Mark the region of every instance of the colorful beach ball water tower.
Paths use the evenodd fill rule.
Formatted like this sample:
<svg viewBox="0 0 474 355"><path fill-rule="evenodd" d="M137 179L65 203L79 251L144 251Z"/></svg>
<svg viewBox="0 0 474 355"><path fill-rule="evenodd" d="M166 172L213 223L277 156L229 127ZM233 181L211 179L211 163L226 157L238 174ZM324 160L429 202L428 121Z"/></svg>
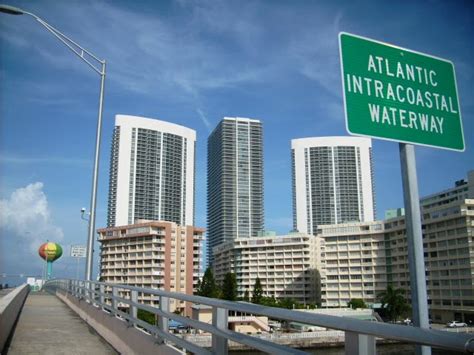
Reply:
<svg viewBox="0 0 474 355"><path fill-rule="evenodd" d="M47 263L47 273L46 278L48 281L51 277L52 273L52 266L53 262L61 257L63 252L62 248L59 244L51 242L46 242L40 246L38 252L40 257L46 261Z"/></svg>

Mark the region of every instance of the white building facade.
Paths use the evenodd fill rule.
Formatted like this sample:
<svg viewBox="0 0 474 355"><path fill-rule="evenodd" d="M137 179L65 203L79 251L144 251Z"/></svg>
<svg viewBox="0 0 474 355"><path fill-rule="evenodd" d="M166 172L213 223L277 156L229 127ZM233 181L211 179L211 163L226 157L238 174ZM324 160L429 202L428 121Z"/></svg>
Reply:
<svg viewBox="0 0 474 355"><path fill-rule="evenodd" d="M348 301L354 298L360 298L369 305L380 302L377 297L389 284L406 291L405 296L411 303L410 282L405 217L400 216L383 221L365 222L318 226L317 236L324 238L325 254L325 280L323 286L325 301L322 307L346 307ZM474 322L474 200L466 198L422 209L423 246L429 314L434 321L445 322L456 320L467 322Z"/></svg>
<svg viewBox="0 0 474 355"><path fill-rule="evenodd" d="M315 137L309 138L294 139L291 143L292 154L293 184L293 221L294 229L301 232L315 235L318 225L373 221L375 217L375 197L372 160L371 140L367 138L353 137Z"/></svg>
<svg viewBox="0 0 474 355"><path fill-rule="evenodd" d="M238 238L232 241L219 245L213 249L214 255L214 261L213 265L216 281L222 284L226 273L231 272L236 274L238 289L238 297L243 297L247 294L251 297L257 277L260 279L264 296L280 299L287 298L302 304L320 304L324 302L324 290L321 285L324 284L324 239L322 238L301 233L294 233L289 235L256 237L250 238Z"/></svg>
<svg viewBox="0 0 474 355"><path fill-rule="evenodd" d="M377 296L387 288L386 245L383 221L355 223L319 226L318 236L324 239L325 247L325 301L322 307L347 307L348 302L352 299L363 299L366 304L371 305L378 302Z"/></svg>
<svg viewBox="0 0 474 355"><path fill-rule="evenodd" d="M195 156L196 131L188 128L168 122L142 117L123 115L116 115L115 126L112 143L110 167L108 212L107 221L107 226L113 226L133 224L137 219L156 220L175 222L180 225L194 225Z"/></svg>
<svg viewBox="0 0 474 355"><path fill-rule="evenodd" d="M467 172L467 179L462 179L455 182L453 187L424 197L420 199L420 205L424 208L430 208L438 206L442 206L456 201L462 201L466 199L474 199L474 170L472 170Z"/></svg>
<svg viewBox="0 0 474 355"><path fill-rule="evenodd" d="M474 322L474 199L458 199L449 203L437 204L422 209L422 221L424 260L426 276L428 305L431 318L435 321L443 323L454 320L463 321L467 323ZM405 288L407 292L407 297L411 297L410 292L410 277L408 264L407 245L404 216L385 221L384 229L387 250L392 250L386 259L387 271L387 282L391 283L396 287Z"/></svg>

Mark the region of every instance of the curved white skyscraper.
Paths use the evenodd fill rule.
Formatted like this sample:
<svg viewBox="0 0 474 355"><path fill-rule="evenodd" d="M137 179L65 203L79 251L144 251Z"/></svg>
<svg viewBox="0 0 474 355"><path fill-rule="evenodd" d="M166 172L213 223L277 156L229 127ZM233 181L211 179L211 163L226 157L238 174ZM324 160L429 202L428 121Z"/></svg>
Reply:
<svg viewBox="0 0 474 355"><path fill-rule="evenodd" d="M142 117L123 115L116 115L115 126L112 144L110 170L108 211L107 222L108 226L117 226L131 224L138 219L157 220L174 222L180 225L194 225L195 148L196 134L194 130L168 122Z"/></svg>
<svg viewBox="0 0 474 355"><path fill-rule="evenodd" d="M304 233L315 234L318 225L335 224L356 221L373 221L375 217L375 197L372 164L371 139L356 137L315 137L291 140L293 176L293 221L294 229Z"/></svg>

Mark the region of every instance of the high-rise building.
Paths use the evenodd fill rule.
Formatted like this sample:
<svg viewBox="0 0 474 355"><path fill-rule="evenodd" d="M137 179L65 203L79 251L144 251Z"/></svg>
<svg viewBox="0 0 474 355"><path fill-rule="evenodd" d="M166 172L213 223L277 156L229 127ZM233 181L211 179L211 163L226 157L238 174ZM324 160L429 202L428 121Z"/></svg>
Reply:
<svg viewBox="0 0 474 355"><path fill-rule="evenodd" d="M212 249L221 243L244 237L255 237L263 228L264 219L263 200L263 158L262 123L258 120L243 118L231 118L225 117L214 130L208 138L208 163L207 198L208 220L207 237L210 262L212 262Z"/></svg>
<svg viewBox="0 0 474 355"><path fill-rule="evenodd" d="M429 208L437 206L442 206L455 201L461 201L465 199L474 199L474 169L468 172L467 180L463 179L454 182L454 187L449 189L423 197L420 201L420 205L424 208Z"/></svg>
<svg viewBox="0 0 474 355"><path fill-rule="evenodd" d="M291 299L302 304L320 304L325 301L321 288L321 283L324 278L322 254L324 256L324 239L319 237L301 233L293 233L288 235L278 236L274 235L251 238L239 238L229 242L221 244L214 248L214 259L213 268L217 283L222 283L227 272L231 272L236 274L238 290L238 297L251 297L257 277L260 279L264 296L280 299Z"/></svg>
<svg viewBox="0 0 474 355"><path fill-rule="evenodd" d="M346 223L356 221L373 221L375 217L375 211L374 184L372 163L371 140L367 138L351 137L317 137L296 139L291 141L293 176L293 221L294 229L300 232L315 234L318 225Z"/></svg>
<svg viewBox="0 0 474 355"><path fill-rule="evenodd" d="M175 124L154 119L123 115L116 115L115 126L112 143L109 184L109 195L107 225L112 226L133 224L137 219L157 220L174 222L180 225L194 225L195 150L196 134L194 130Z"/></svg>
<svg viewBox="0 0 474 355"><path fill-rule="evenodd" d="M204 229L191 226L180 226L172 222L164 222L139 220L136 224L104 228L98 230L101 247L101 265L100 276L104 282L148 288L153 288L192 295L196 288L200 273L201 253L201 246ZM171 300L171 311L177 310L184 311L184 315L191 316L191 305L181 301ZM159 301L158 296L144 296L139 293L139 302L150 305L157 305Z"/></svg>

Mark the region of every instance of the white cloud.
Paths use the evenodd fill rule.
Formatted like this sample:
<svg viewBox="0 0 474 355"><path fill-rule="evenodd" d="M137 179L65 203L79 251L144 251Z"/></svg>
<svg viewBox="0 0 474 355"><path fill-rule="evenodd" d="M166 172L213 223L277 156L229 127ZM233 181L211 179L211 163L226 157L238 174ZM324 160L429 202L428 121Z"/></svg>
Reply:
<svg viewBox="0 0 474 355"><path fill-rule="evenodd" d="M23 165L40 164L65 165L72 166L86 166L91 167L92 163L90 160L86 159L75 158L55 157L22 156L4 154L0 153L0 163L5 164L19 164Z"/></svg>
<svg viewBox="0 0 474 355"><path fill-rule="evenodd" d="M112 81L129 90L148 95L170 96L179 101L193 101L205 90L228 88L243 82L259 81L268 68L260 68L250 62L247 56L249 52L256 51L261 47L255 44L263 30L255 19L255 9L251 6L238 5L238 9L233 8L226 2L182 2L183 7L187 9L178 17L169 18L159 13L139 13L127 8L121 7L109 2L85 2L80 7L55 2L50 11L44 18L56 27L108 63L107 80ZM34 24L27 23L28 33L18 33L16 25L9 22L4 26L8 34L2 38L19 47L31 47L45 60L59 69L86 70L83 66L78 64L72 54L62 47L45 31ZM233 54L223 50L223 46L231 46ZM234 16L237 9L239 13L238 19Z"/></svg>
<svg viewBox="0 0 474 355"><path fill-rule="evenodd" d="M329 16L325 19L322 15L319 19L315 19L315 25L300 36L295 39L291 44L291 49L290 51L299 65L297 66L302 74L310 79L315 80L329 93L339 100L342 96L342 90L340 86L339 50L338 49L338 35L340 31L340 23L343 17L342 12L338 12L335 17L332 23L328 22L331 16ZM320 24L326 22L328 23L324 26Z"/></svg>
<svg viewBox="0 0 474 355"><path fill-rule="evenodd" d="M179 0L171 5L169 15L159 12L160 6L145 6L140 8L141 12L134 6L125 6L110 2L84 1L73 6L66 3L50 2L49 12L44 14L46 20L98 56L107 60L107 92L130 91L141 96L156 97L163 101L189 105L197 110L203 124L209 130L208 125L202 114L216 92L229 89L235 89L245 93L246 87L256 84L265 86L260 90L283 85L287 77L294 76L296 72L317 83L329 93L329 100L339 102L341 98L337 37L342 15L320 4L310 20L304 6L302 11L290 5L255 2L244 2ZM51 65L61 70L88 71L78 60L47 33L35 24L29 24L27 33L15 31L16 27L8 23L6 36L19 37L17 42L9 41L19 47L25 44L20 40L27 36L30 42L29 46ZM295 18L301 18L302 23L295 23ZM330 113L341 114L331 109ZM36 98L39 93L31 93Z"/></svg>
<svg viewBox="0 0 474 355"><path fill-rule="evenodd" d="M226 20L231 14L227 6L206 4L190 4L189 12L186 12L183 18L171 20L157 13L144 15L104 2L94 3L90 6L76 8L74 18L79 18L86 22L81 28L86 28L81 36L90 48L98 48L98 54L109 62L108 78L126 88L144 94L171 94L178 99L194 100L202 90L230 87L243 81L257 80L260 71L255 68L248 68L235 56L230 55L223 51L221 45L229 41L238 48L251 47L243 33L258 32L255 28L251 30L251 24L242 19L238 23ZM222 37L222 42L205 40L208 33ZM87 16L92 11L100 16ZM116 40L101 40L104 38ZM220 21L213 21L220 17ZM245 15L238 18L246 18Z"/></svg>
<svg viewBox="0 0 474 355"><path fill-rule="evenodd" d="M29 254L36 251L39 246L47 240L58 242L62 240L64 236L61 228L57 226L52 222L51 215L46 195L43 191L43 183L37 182L24 187L19 188L12 193L9 199L4 199L0 200L0 224L2 244L4 250L7 243L16 242L15 244L24 246L29 248Z"/></svg>
<svg viewBox="0 0 474 355"><path fill-rule="evenodd" d="M208 130L210 133L212 129L212 126L209 120L204 113L200 108L197 108L196 111L198 114L201 120Z"/></svg>

